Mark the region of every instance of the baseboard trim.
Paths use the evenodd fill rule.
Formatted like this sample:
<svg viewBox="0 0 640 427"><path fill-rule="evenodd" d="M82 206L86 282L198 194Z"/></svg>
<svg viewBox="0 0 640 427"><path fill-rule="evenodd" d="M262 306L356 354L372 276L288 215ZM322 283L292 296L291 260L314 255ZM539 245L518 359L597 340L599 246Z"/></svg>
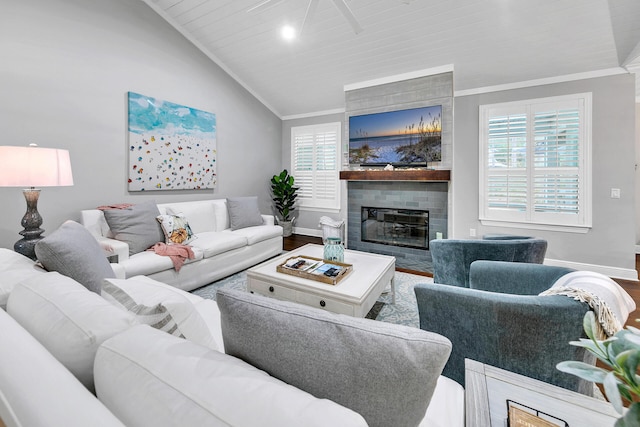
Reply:
<svg viewBox="0 0 640 427"><path fill-rule="evenodd" d="M636 254L640 254L640 245L636 245L635 248L635 252Z"/></svg>
<svg viewBox="0 0 640 427"><path fill-rule="evenodd" d="M616 267L599 265L551 259L546 258L544 261L544 265L558 266L581 270L591 271L603 274L609 277L634 281L638 281L638 274L636 270Z"/></svg>
<svg viewBox="0 0 640 427"><path fill-rule="evenodd" d="M298 227L294 227L293 229L293 233L296 234L308 236L321 237L323 236L322 231L322 230L304 228Z"/></svg>

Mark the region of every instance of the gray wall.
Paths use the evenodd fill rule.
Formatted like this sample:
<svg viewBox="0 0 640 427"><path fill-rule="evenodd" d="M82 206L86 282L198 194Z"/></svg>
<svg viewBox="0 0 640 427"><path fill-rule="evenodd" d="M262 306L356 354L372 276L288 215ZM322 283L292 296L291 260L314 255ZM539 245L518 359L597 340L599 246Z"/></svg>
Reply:
<svg viewBox="0 0 640 427"><path fill-rule="evenodd" d="M545 238L550 242L546 257L576 268L590 268L617 277L631 278L635 271L636 217L636 174L634 166L636 155L635 121L640 122L640 112L636 112L634 79L632 75L613 76L475 95L455 97L453 104L454 119L452 180L451 185L450 238L468 238L470 228L476 229L477 236L491 232L526 234ZM482 226L478 220L478 153L479 105L582 92L593 92L593 121L592 125L593 147L593 228L586 234ZM286 120L283 124L283 164L290 168L290 130L292 126L338 121L343 122L343 139L345 131L345 113L294 120ZM318 218L326 213L302 211L297 227L317 232ZM329 216L347 218L346 193L343 189L341 213ZM610 199L610 188L621 188L622 198Z"/></svg>
<svg viewBox="0 0 640 427"><path fill-rule="evenodd" d="M478 236L492 232L508 232L535 235L549 240L547 258L585 264L635 270L635 174L634 170L635 154L635 85L633 74L605 77L455 98L455 124L454 161L452 170L453 220L452 238L469 238L469 228L476 228ZM593 228L586 234L488 227L482 226L478 220L478 126L479 105L575 93L592 92L593 114L592 126L593 162ZM622 197L618 199L610 199L610 188L620 188Z"/></svg>
<svg viewBox="0 0 640 427"><path fill-rule="evenodd" d="M263 213L270 212L269 178L282 168L282 121L265 107L140 0L21 0L4 3L0 23L0 112L1 145L25 145L34 142L44 147L64 148L70 151L75 187L43 188L38 207L44 219L45 235L54 230L66 219L78 219L78 211L109 203L136 202L153 199L159 202L195 200L245 195L259 195ZM218 182L216 190L128 193L126 183L127 141L126 94L128 90L214 113L217 120ZM11 247L19 239L20 221L26 210L25 201L20 188L0 188L1 211L0 218L0 247Z"/></svg>

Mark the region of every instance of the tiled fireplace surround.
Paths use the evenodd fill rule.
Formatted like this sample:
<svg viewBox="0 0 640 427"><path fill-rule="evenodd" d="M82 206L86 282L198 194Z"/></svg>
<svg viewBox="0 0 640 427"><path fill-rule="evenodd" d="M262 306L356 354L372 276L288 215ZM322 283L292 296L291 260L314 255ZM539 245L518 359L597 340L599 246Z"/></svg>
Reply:
<svg viewBox="0 0 640 427"><path fill-rule="evenodd" d="M429 240L435 239L437 231L441 233L445 239L447 235L448 202L448 182L394 181L348 181L348 226L347 245L349 249L395 256L397 267L416 271L432 272L431 256L429 250L380 244L361 241L361 207L391 208L398 209L429 210Z"/></svg>

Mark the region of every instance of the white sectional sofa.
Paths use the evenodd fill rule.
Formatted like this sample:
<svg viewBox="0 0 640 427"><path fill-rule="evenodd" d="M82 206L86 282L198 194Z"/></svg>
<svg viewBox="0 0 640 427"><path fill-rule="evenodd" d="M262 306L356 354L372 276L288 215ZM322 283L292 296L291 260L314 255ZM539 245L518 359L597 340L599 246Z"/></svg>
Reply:
<svg viewBox="0 0 640 427"><path fill-rule="evenodd" d="M368 384L384 397L380 405L370 405L374 411L403 415L407 405L428 408L419 426L455 427L464 425L464 392L459 385L439 375L451 347L446 338L417 329L364 319L357 319L235 291L218 294L218 302L204 299L143 276L124 279L107 279L101 296L67 276L38 269L32 261L7 249L0 249L0 288L8 298L6 311L0 310L0 418L8 426L126 426L130 427L199 426L277 427L298 426L380 426L380 422L327 398L320 398L225 352L228 343L237 354L243 346L255 347L260 355L273 354L272 361L277 362L280 347L308 341L330 346L335 354L354 354L346 362L358 367L359 372L367 372L366 363L371 363L370 373L356 381L324 381L336 391ZM402 393L405 381L388 384L379 384L382 371L375 366L378 356L368 362L360 354L398 354L415 345L413 354L395 359L395 365L420 379L414 386L426 382L421 393ZM176 337L176 330L165 332L143 324L160 313L164 317L168 312L183 338ZM318 376L317 366L325 358L297 360L309 370L303 376L306 381ZM244 335L245 321L256 322L251 335ZM317 342L315 334L339 331L328 335L330 341ZM288 336L289 345L272 339L272 333ZM129 297L134 303L121 305L111 300L124 301ZM287 357L293 357L291 347L286 348ZM264 334L259 333L260 323L266 327ZM302 350L319 353L312 347ZM267 316L274 322L263 322Z"/></svg>
<svg viewBox="0 0 640 427"><path fill-rule="evenodd" d="M275 224L273 215L258 215L257 206L253 209L260 218L260 224L234 229L230 216L227 199L157 204L160 214L184 214L196 238L189 243L193 250L195 258L187 261L178 273L169 257L158 255L151 251L145 250L132 254L130 246L125 239L118 240L116 234L110 229L103 210L94 209L81 211L80 221L96 238L108 256L114 256L116 265L112 265L117 277L130 277L144 275L187 291L200 287L247 268L280 253L283 246L282 227ZM241 209L243 214L248 209Z"/></svg>

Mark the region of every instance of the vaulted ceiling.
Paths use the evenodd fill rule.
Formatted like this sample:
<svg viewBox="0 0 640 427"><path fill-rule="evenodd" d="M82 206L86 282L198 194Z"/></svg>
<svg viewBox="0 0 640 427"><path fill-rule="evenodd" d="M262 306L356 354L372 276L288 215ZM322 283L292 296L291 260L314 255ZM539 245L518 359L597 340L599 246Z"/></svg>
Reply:
<svg viewBox="0 0 640 427"><path fill-rule="evenodd" d="M357 33L332 0L314 0L315 8L297 38L287 42L281 38L281 26L288 24L300 31L310 0L271 0L260 6L264 0L143 0L281 118L344 108L344 86L434 68L453 68L455 90L460 91L582 73L598 73L625 72L621 67L640 73L640 0L347 0L346 4L363 30Z"/></svg>

